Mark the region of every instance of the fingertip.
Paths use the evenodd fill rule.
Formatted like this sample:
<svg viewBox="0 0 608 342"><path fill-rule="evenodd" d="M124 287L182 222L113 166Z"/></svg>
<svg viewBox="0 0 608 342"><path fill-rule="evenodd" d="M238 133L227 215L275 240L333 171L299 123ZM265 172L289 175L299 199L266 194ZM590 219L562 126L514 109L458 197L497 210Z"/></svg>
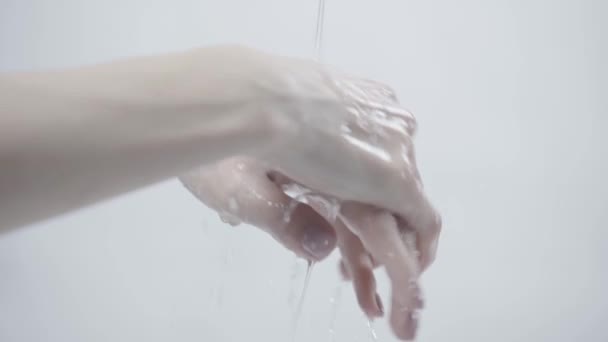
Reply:
<svg viewBox="0 0 608 342"><path fill-rule="evenodd" d="M412 340L416 338L419 323L419 319L421 311L425 305L422 291L417 281L409 281L407 286L401 287L401 289L406 291L401 293L393 291L393 299L391 311L391 326L396 336L403 340Z"/></svg>
<svg viewBox="0 0 608 342"><path fill-rule="evenodd" d="M359 300L360 307L368 318L368 319L373 320L377 318L380 318L384 316L384 308L380 295L376 293L368 299Z"/></svg>
<svg viewBox="0 0 608 342"><path fill-rule="evenodd" d="M303 229L300 242L302 250L314 261L319 261L325 259L332 252L335 247L337 242L337 238L335 233L332 229L318 225L312 225Z"/></svg>
<svg viewBox="0 0 608 342"><path fill-rule="evenodd" d="M438 228L424 234L420 234L418 239L417 248L420 254L420 261L421 270L424 271L433 264L436 258L436 254L438 249L439 237L441 227L437 225Z"/></svg>
<svg viewBox="0 0 608 342"><path fill-rule="evenodd" d="M352 276L354 288L359 305L363 312L371 319L377 318L383 316L383 310L382 303L379 296L376 291L376 281L373 272L371 260L366 253L356 260L350 260L350 267L346 268Z"/></svg>
<svg viewBox="0 0 608 342"><path fill-rule="evenodd" d="M409 313L408 317L406 320L406 324L405 324L403 333L401 336L407 341L411 341L415 339L417 335L418 329L418 313L419 312L416 311Z"/></svg>
<svg viewBox="0 0 608 342"><path fill-rule="evenodd" d="M285 221L281 220L274 225L271 230L276 239L281 242L284 246L292 251L297 255L310 261L321 261L331 254L337 244L337 238L335 230L329 223L309 206L305 204L299 204L295 209L291 215L289 221L286 226Z"/></svg>
<svg viewBox="0 0 608 342"><path fill-rule="evenodd" d="M417 335L418 331L420 311L418 310L410 310L404 311L394 314L391 320L391 327L395 335L401 340L407 341L411 341L415 339Z"/></svg>

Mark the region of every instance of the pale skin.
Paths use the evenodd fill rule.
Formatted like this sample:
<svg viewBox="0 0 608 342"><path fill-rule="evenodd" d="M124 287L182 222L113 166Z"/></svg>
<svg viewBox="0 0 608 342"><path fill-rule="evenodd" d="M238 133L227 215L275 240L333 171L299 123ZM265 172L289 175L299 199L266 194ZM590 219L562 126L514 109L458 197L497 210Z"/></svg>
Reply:
<svg viewBox="0 0 608 342"><path fill-rule="evenodd" d="M209 208L228 213L267 232L299 256L310 260L321 261L337 246L342 254L342 274L353 281L360 306L369 317L382 317L384 310L376 292L373 268L384 265L392 285L390 323L397 337L405 340L415 337L418 312L423 306L417 279L434 259L441 220L425 196L415 162L412 138L416 122L399 104L392 90L380 84L339 74L313 62L268 54L243 47L218 46L159 56L143 57L69 70L0 74L0 231L6 232L178 175L188 189ZM317 199L330 199L341 205L337 218L329 215L321 200L298 205L285 221L286 208L293 202L282 190L282 185L298 183L314 191ZM370 134L368 122L380 133ZM367 120L380 112L380 119ZM413 244L402 236L413 236Z"/></svg>

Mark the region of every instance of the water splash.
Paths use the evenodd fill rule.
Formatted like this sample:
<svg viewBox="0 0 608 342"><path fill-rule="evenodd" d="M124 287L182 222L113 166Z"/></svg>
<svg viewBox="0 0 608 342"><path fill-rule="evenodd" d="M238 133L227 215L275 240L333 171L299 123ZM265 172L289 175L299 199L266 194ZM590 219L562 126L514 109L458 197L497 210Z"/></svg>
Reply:
<svg viewBox="0 0 608 342"><path fill-rule="evenodd" d="M291 218L297 207L301 203L308 204L308 195L313 192L305 187L295 183L290 183L282 185L282 191L288 196L292 198L292 200L287 207L283 214L283 220L286 225L291 221Z"/></svg>

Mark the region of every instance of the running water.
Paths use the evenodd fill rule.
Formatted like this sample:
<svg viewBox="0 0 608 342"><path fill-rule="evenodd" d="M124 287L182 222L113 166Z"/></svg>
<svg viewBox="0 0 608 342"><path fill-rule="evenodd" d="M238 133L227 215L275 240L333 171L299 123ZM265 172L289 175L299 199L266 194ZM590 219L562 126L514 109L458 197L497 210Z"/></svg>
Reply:
<svg viewBox="0 0 608 342"><path fill-rule="evenodd" d="M324 25L325 7L325 0L319 0L317 16L317 20L315 40L315 56L317 61L319 62L321 61L322 49Z"/></svg>
<svg viewBox="0 0 608 342"><path fill-rule="evenodd" d="M288 300L288 305L290 310L292 310L292 313L295 313L296 307L296 302L297 298L296 292L298 281L298 277L300 273L300 260L296 257L294 257L293 264L291 268L290 277L289 287Z"/></svg>
<svg viewBox="0 0 608 342"><path fill-rule="evenodd" d="M284 219L285 223L289 222L294 211L299 203L303 203L310 204L311 199L318 203L322 203L322 207L327 210L328 217L336 219L338 214L337 201L332 201L329 203L323 198L314 195L310 189L296 184L289 184L283 187L283 191L292 198L292 202L289 206L285 213ZM315 261L308 261L308 266L302 290L294 315L292 334L292 341L296 342L298 327L306 296L313 270L315 265ZM317 15L316 31L315 36L315 57L317 61L321 61L323 30L324 24L325 0L319 0Z"/></svg>
<svg viewBox="0 0 608 342"><path fill-rule="evenodd" d="M378 339L377 334L375 330L374 323L371 319L367 319L367 324L369 331L370 336L370 340L373 342L378 342Z"/></svg>
<svg viewBox="0 0 608 342"><path fill-rule="evenodd" d="M337 219L339 212L339 201L319 194L305 187L295 183L289 183L282 187L283 192L293 199L285 212L284 219L286 224L290 222L293 213L299 204L303 203L314 206L316 210L330 222L333 223ZM308 261L308 266L303 286L297 304L294 314L292 330L292 341L296 341L299 324L310 281L315 264L313 261ZM292 282L296 277L298 264L296 260L294 267L295 271L292 275ZM291 302L291 294L290 299Z"/></svg>
<svg viewBox="0 0 608 342"><path fill-rule="evenodd" d="M294 183L283 185L282 191L292 198L292 200L285 213L284 219L285 223L290 222L293 213L298 205L302 203L313 205L323 216L331 222L336 221L339 211L339 204L337 200L327 198L327 197L320 195L305 187ZM296 342L299 324L312 274L315 264L313 261L308 261L308 265L304 282L294 313L291 340ZM294 265L295 272L292 275L292 281L296 278L298 263Z"/></svg>
<svg viewBox="0 0 608 342"><path fill-rule="evenodd" d="M296 342L299 324L299 323L303 308L304 303L311 278L312 272L314 270L315 262L311 261L308 261L308 265L305 278L304 283L296 309L294 315L292 330L292 342Z"/></svg>

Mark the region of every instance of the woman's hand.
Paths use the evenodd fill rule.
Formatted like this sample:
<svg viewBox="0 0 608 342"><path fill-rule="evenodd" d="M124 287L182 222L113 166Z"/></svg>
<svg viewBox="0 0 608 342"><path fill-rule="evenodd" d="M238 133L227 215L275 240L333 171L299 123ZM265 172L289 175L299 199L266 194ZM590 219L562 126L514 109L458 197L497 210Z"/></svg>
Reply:
<svg viewBox="0 0 608 342"><path fill-rule="evenodd" d="M440 228L440 219L426 197L416 163L413 139L416 129L416 122L412 114L400 105L393 90L380 83L349 76L328 69L316 63L283 57L271 57L266 61L273 66L267 70L272 70L264 83L266 91L276 100L265 109L273 114L279 130L277 142L252 157L263 162L267 167L317 192L331 196L339 200L363 203L384 209L400 218L416 233L416 242L420 257L421 268L425 269L433 260Z"/></svg>
<svg viewBox="0 0 608 342"><path fill-rule="evenodd" d="M262 164L249 158L237 157L226 160L214 165L198 169L181 177L182 182L189 191L208 207L218 212L224 222L234 225L244 222L262 229L300 257L310 260L319 261L329 255L336 245L337 238L336 233L330 223L309 206L295 201L283 192L280 186L273 182L269 177L270 170Z"/></svg>
<svg viewBox="0 0 608 342"><path fill-rule="evenodd" d="M380 266L385 266L392 287L390 321L395 334L402 339L412 339L416 334L420 310L423 308L424 303L418 281L422 272L420 254L417 245L418 234L409 226L407 221L397 215L371 205L348 201L337 201L329 196L312 191L301 191L301 186L294 186L293 181L281 175L271 173L271 179L283 189L296 189L301 196L297 197L300 201L308 205L332 224L336 232L338 245L342 258L340 269L344 279L352 280L360 307L371 319L385 315L381 298L376 292L376 284L373 269ZM437 216L437 231L440 227L439 216ZM435 250L427 252L434 257ZM437 248L435 242L431 248Z"/></svg>
<svg viewBox="0 0 608 342"><path fill-rule="evenodd" d="M360 305L369 317L383 315L382 303L376 293L373 268L380 265L385 266L392 285L391 325L397 336L404 339L412 338L416 331L418 312L423 305L417 281L419 274L433 261L441 224L439 217L425 196L415 160L413 141L416 123L412 115L400 106L393 92L384 85L331 72L314 63L281 57L272 57L267 69L272 71L262 84L272 104L261 109L269 112L278 130L276 143L260 152L249 156L230 159L213 166L201 169L182 177L185 184L203 203L216 210L229 222L243 221L262 228L297 254L308 259L319 260L328 255L337 243L343 256L342 268L344 275L353 280ZM294 184L302 186L308 191L295 202L283 189ZM340 208L338 213L331 213L334 205Z"/></svg>
<svg viewBox="0 0 608 342"><path fill-rule="evenodd" d="M416 332L419 312L423 305L420 289L417 282L421 272L415 243L416 235L403 219L373 206L351 202L338 202L326 195L313 192L297 186L289 179L270 170L262 164L248 158L233 158L212 166L193 171L181 177L184 184L196 197L209 207L217 211L224 222L234 225L244 222L258 227L267 232L284 246L302 258L318 261L329 255L337 244L342 255L341 269L343 277L353 281L357 298L362 309L370 318L384 316L382 301L376 291L376 284L373 268L384 265L392 285L390 322L397 336L404 339L413 338ZM301 195L288 196L289 188L295 188Z"/></svg>
<svg viewBox="0 0 608 342"><path fill-rule="evenodd" d="M424 194L415 161L412 139L415 129L415 119L399 105L393 92L381 84L347 76L312 62L267 54L247 48L218 46L165 55L135 58L60 71L20 72L0 75L0 158L3 162L0 174L0 231L5 231L57 215L186 172L200 165L208 165L205 170L183 178L186 184L204 202L222 213L228 221L238 218L265 229L295 252L309 259L319 260L328 254L338 241L348 271L353 277L363 308L371 315L379 308L366 305L365 297L373 296L357 273L362 259L357 256L370 254L372 262L386 266L393 285L393 311L404 309L407 315L392 316L393 327L400 336L406 336L409 330L400 330L414 315L416 292L412 286L419 273L415 264L410 264L417 248L422 269L432 261L439 231L439 220ZM291 199L282 190L280 178L288 185L298 184L310 190L301 199L310 199L309 204L291 205ZM399 237L399 231L412 231L417 246L407 249ZM324 203L329 203L342 209L332 213Z"/></svg>

